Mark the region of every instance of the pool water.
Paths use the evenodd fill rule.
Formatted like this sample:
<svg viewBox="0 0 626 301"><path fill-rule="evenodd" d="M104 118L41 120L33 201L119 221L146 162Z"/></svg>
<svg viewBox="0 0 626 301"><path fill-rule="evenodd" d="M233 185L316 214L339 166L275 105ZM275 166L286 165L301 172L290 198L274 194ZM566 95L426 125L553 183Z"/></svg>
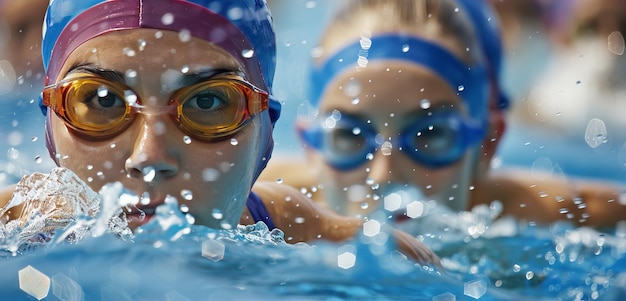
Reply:
<svg viewBox="0 0 626 301"><path fill-rule="evenodd" d="M38 219L53 214L43 212L22 226L10 222L0 227L0 259L2 267L0 293L4 300L229 300L522 300L625 300L626 293L626 223L603 232L587 228L576 228L562 222L542 227L505 218L493 221L497 206L449 215L433 209L420 218L401 226L413 233L441 257L444 270L416 264L395 251L394 243L383 230L375 235L362 233L352 241L339 243L286 244L280 230L270 230L262 223L230 230L217 230L190 224L186 215L179 210L175 199L171 198L157 210L157 216L133 236L108 201L125 197L119 186L111 185L100 191L101 209L97 215L82 215L62 229L51 231ZM48 185L41 189L55 189Z"/></svg>

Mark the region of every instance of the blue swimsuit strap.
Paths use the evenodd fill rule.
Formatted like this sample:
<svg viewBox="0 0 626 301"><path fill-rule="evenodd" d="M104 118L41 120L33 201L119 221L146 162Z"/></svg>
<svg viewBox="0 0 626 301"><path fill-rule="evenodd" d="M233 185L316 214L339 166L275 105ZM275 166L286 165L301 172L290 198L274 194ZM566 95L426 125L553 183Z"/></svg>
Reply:
<svg viewBox="0 0 626 301"><path fill-rule="evenodd" d="M393 34L386 34L372 37L368 42L358 41L347 46L331 56L323 65L312 67L311 74L310 101L313 106L317 106L329 83L338 75L343 72L349 67L365 67L368 62L379 60L399 60L411 62L428 68L445 80L449 85L458 90L458 94L465 100L473 118L484 119L486 115L488 106L488 77L486 68L479 64L467 65L448 50L432 42L418 37Z"/></svg>
<svg viewBox="0 0 626 301"><path fill-rule="evenodd" d="M251 191L247 199L246 205L249 211L255 222L255 223L261 221L265 223L270 231L276 228L268 212L266 207L262 201L260 197Z"/></svg>

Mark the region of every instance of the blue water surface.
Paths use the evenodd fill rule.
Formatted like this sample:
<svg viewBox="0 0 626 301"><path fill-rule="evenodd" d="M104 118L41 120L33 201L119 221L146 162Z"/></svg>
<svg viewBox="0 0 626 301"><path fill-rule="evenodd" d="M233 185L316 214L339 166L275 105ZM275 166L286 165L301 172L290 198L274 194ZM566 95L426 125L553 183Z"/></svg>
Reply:
<svg viewBox="0 0 626 301"><path fill-rule="evenodd" d="M436 300L612 300L623 300L626 296L626 225L619 226L612 235L587 228L575 228L565 224L555 224L549 227L517 224L514 220L497 221L480 233L458 230L467 225L462 223L437 233L430 229L419 237L441 256L444 269L421 265L407 259L396 251L392 239L380 243L363 235L352 241L340 243L286 244L279 230L269 231L263 223L239 227L234 230L217 230L189 224L174 203L146 225L135 236L114 230L99 235L92 229L86 232L76 230L82 225L94 225L94 219L83 218L52 234L33 235L31 240L22 240L17 248L5 231L1 252L0 294L3 300L35 300L19 286L26 283L18 275L29 266L43 273L51 283L44 300ZM448 216L446 220L453 226L456 218ZM353 256L353 260L346 260L346 254Z"/></svg>

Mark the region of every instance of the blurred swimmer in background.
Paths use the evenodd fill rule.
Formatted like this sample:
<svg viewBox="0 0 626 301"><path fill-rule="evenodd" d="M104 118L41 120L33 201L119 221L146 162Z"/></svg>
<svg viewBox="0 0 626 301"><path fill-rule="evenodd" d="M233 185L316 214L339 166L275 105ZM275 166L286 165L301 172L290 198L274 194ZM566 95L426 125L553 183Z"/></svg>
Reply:
<svg viewBox="0 0 626 301"><path fill-rule="evenodd" d="M314 113L300 118L297 127L305 146L307 162L289 162L274 160L262 175L262 179L277 180L303 190L319 202L344 215L364 217L379 209L384 209L400 220L420 216L412 212L415 200L434 201L454 211L468 210L481 204L501 203L503 216L511 216L537 223L547 223L559 220L570 220L578 224L597 225L612 225L626 214L626 207L618 202L622 187L550 176L540 177L527 172L493 171L490 166L505 129L505 110L508 106L508 100L501 86L500 74L502 53L497 17L487 1L397 1L355 0L344 6L328 26L314 52L310 99Z"/></svg>

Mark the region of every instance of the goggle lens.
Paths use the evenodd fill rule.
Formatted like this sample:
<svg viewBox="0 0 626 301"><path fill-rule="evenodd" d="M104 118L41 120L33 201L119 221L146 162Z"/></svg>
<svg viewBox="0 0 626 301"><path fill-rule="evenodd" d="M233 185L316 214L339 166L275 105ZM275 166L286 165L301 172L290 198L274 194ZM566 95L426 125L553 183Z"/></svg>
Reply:
<svg viewBox="0 0 626 301"><path fill-rule="evenodd" d="M168 105L163 107L144 106L133 91L121 83L111 81L95 76L83 76L66 80L43 89L43 103L57 113L66 123L71 128L82 135L94 139L106 139L120 133L131 124L138 113L150 114L161 113L171 114L180 128L190 136L209 141L222 138L233 134L243 127L252 117L268 108L268 94L235 76L222 77L205 81L177 90L172 96Z"/></svg>

